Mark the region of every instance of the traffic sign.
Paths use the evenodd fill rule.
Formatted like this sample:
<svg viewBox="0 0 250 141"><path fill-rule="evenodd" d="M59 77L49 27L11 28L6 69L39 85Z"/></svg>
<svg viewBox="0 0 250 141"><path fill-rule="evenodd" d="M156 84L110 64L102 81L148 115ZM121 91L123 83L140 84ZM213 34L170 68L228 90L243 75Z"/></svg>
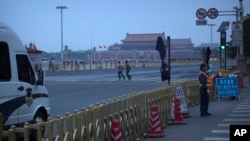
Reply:
<svg viewBox="0 0 250 141"><path fill-rule="evenodd" d="M239 96L238 84L237 79L236 77L230 77L228 78L216 78L216 86L218 97L227 96Z"/></svg>
<svg viewBox="0 0 250 141"><path fill-rule="evenodd" d="M207 13L207 15L210 19L214 19L218 17L219 13L217 9L215 8L210 8Z"/></svg>
<svg viewBox="0 0 250 141"><path fill-rule="evenodd" d="M232 45L235 46L241 46L242 44L242 36L243 38L242 33L242 24L239 22L233 22L232 25Z"/></svg>
<svg viewBox="0 0 250 141"><path fill-rule="evenodd" d="M196 11L196 15L198 19L205 19L206 15L207 17L207 12L204 8L200 8Z"/></svg>
<svg viewBox="0 0 250 141"><path fill-rule="evenodd" d="M207 20L201 19L197 20L196 21L196 25L199 25L197 26L202 25L207 25Z"/></svg>

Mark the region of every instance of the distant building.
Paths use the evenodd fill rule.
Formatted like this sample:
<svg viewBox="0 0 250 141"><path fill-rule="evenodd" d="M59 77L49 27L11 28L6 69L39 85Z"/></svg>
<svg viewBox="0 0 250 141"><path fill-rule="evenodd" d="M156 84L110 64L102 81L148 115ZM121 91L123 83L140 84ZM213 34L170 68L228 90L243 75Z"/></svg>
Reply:
<svg viewBox="0 0 250 141"><path fill-rule="evenodd" d="M110 47L110 50L132 50L144 51L147 50L154 50L155 52L155 48L158 36L162 37L162 38L165 43L166 46L167 44L167 40L164 32L160 33L156 33L138 34L131 34L127 33L125 39L121 40L122 42L122 44L117 44ZM190 38L186 38L188 39L171 39L170 41L171 51L177 50L182 49L180 50L187 49L191 49L193 48L193 44Z"/></svg>
<svg viewBox="0 0 250 141"><path fill-rule="evenodd" d="M113 51L116 55L113 55L117 57L115 58L122 59L126 58L131 59L159 59L159 54L157 50L156 49L155 50L156 46L157 39L160 35L165 43L166 46L167 44L167 40L164 32L160 33L156 33L138 34L131 34L127 33L125 39L121 40L123 44L116 44L112 46L110 46L109 51ZM193 42L192 44L191 38L184 38L182 39L170 39L170 44L171 50L170 48L171 55L171 59L176 60L197 59L201 58L201 56L194 53Z"/></svg>

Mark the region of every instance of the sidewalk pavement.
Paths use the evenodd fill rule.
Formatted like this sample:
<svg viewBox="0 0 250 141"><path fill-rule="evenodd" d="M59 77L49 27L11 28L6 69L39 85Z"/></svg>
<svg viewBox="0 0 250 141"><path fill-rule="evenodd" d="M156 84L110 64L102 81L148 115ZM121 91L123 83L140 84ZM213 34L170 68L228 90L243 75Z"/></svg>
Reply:
<svg viewBox="0 0 250 141"><path fill-rule="evenodd" d="M250 85L246 83L246 79L244 79L245 88L241 89L240 94L240 100L237 98L234 100L228 97L223 98L219 101L214 101L209 103L209 112L213 115L209 117L200 117L199 106L189 107L189 114L193 117L184 119L187 124L185 125L174 125L166 126L164 130L165 137L161 138L150 138L142 139L140 140L155 141L202 141L207 140L205 141L211 140L209 141L216 140L228 140L229 141L229 124L244 125L250 125L250 89ZM236 110L241 108L237 107L242 104L245 100L248 105L244 110L249 114L243 117L239 115L235 117L230 116ZM229 120L233 118L240 119L248 119L243 121L237 120L238 121ZM245 106L247 105L242 105Z"/></svg>

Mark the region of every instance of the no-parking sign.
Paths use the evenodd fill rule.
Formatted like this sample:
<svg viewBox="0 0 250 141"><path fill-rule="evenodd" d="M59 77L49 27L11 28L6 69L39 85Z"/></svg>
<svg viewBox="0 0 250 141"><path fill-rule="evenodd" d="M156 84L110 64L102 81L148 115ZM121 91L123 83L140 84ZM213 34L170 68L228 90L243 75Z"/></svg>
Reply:
<svg viewBox="0 0 250 141"><path fill-rule="evenodd" d="M207 15L210 19L214 19L218 17L219 15L219 11L215 8L210 8L207 12L207 10L203 8L198 8L200 9L197 9L196 13L196 17L199 19L205 19Z"/></svg>

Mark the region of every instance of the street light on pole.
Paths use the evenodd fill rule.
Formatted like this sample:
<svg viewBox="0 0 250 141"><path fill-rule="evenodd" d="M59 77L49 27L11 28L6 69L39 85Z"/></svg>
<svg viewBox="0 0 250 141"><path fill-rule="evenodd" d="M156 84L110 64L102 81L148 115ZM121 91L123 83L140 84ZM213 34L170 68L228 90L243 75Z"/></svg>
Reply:
<svg viewBox="0 0 250 141"><path fill-rule="evenodd" d="M63 57L63 10L68 8L66 7L68 6L57 6L56 9L60 9L61 13L61 61L62 63L64 58Z"/></svg>
<svg viewBox="0 0 250 141"><path fill-rule="evenodd" d="M215 24L209 24L207 25L211 27L211 45L212 47L213 39L213 26L215 26Z"/></svg>

